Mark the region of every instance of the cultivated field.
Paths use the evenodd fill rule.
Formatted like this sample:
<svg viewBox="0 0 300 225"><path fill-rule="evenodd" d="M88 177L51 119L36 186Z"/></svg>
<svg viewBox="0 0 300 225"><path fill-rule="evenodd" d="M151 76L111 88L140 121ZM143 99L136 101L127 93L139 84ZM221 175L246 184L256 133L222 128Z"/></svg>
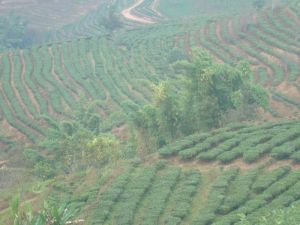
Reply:
<svg viewBox="0 0 300 225"><path fill-rule="evenodd" d="M158 150L155 154L128 161L122 159L117 165L111 165L103 171L92 169L66 176L60 176L50 181L33 183L24 188L25 198L37 206L46 195L51 201L68 203L79 209L78 218L85 220L87 224L124 225L152 225L156 224L173 225L231 225L239 221L241 214L245 214L254 223L258 215L269 209L280 208L300 203L300 56L300 1L291 0L286 4L276 5L260 10L250 9L250 2L242 1L233 10L231 1L220 1L217 6L231 8L228 14L216 16L218 7L213 15L204 19L213 5L204 5L202 15L193 14L194 9L187 7L182 11L169 0L119 1L116 11L120 17L123 28L109 32L103 26L101 19L109 3L102 1L66 1L66 8L57 9L54 1L43 2L33 1L26 3L24 10L29 19L39 21L32 26L55 29L47 34L49 44L35 45L25 49L8 50L0 53L0 158L19 144L30 146L42 140L48 130L57 120L62 121L72 118L82 99L87 103L95 102L97 112L101 117L101 131L121 132L127 129L126 116L128 102L141 106L151 102L153 97L152 85L167 79L176 88L181 75L176 73L171 65L179 59L187 59L192 53L194 47L204 48L220 63L234 64L242 60L248 60L253 72L252 79L266 88L269 94L270 106L266 111L260 113L260 122L229 125L206 133L198 133L185 137ZM8 212L8 195L6 191L0 198L0 216ZM17 5L17 1L0 1L0 12L4 12ZM14 174L12 168L1 168L0 175L6 177ZM65 10L71 10L75 17L63 18ZM39 7L48 10L44 14L52 17L43 17ZM241 9L244 4L249 5L249 10ZM0 223L8 219L3 216ZM261 120L271 121L266 123Z"/></svg>
<svg viewBox="0 0 300 225"><path fill-rule="evenodd" d="M25 18L29 22L29 26L34 29L41 30L51 30L60 28L66 24L73 23L79 21L81 17L85 16L87 14L91 11L96 10L99 6L105 2L105 0L101 1L97 0L65 0L59 1L59 5L56 0L49 0L45 1L41 0L0 0L0 14L7 14L13 12Z"/></svg>

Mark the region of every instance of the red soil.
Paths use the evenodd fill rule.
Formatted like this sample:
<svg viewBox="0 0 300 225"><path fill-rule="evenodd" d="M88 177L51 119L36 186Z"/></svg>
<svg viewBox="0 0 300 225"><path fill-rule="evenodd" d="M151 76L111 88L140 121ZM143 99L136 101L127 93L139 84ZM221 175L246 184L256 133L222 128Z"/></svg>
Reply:
<svg viewBox="0 0 300 225"><path fill-rule="evenodd" d="M40 108L38 103L34 96L33 92L31 90L28 86L25 80L26 69L26 65L24 57L23 50L20 50L20 59L22 66L22 70L21 77L22 83L27 92L30 99L35 108L36 111L39 112L40 112Z"/></svg>
<svg viewBox="0 0 300 225"><path fill-rule="evenodd" d="M32 120L33 119L33 115L31 115L31 114L27 108L21 97L19 92L16 87L15 80L15 74L14 65L12 57L12 54L9 54L10 73L10 84L16 97L19 104L20 104L26 115L28 117ZM23 74L23 70L22 68L22 72Z"/></svg>

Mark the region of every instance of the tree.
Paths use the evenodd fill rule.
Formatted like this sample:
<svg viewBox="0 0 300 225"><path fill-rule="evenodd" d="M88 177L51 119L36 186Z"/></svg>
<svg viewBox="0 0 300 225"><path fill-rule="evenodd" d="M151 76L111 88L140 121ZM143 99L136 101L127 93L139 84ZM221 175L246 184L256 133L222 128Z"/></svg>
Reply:
<svg viewBox="0 0 300 225"><path fill-rule="evenodd" d="M187 135L199 131L208 130L212 128L221 126L228 120L228 116L238 111L240 115L248 115L234 118L238 121L246 119L250 114L255 115L257 108L261 107L266 108L268 105L268 96L265 90L261 87L252 83L250 65L246 61L242 61L236 65L219 64L214 61L212 57L208 52L200 50L194 50L191 59L177 62L174 67L176 71L182 74L183 79L179 81L177 85L181 89L176 89L166 82L162 82L154 87L154 103L141 108L133 107L129 117L141 140L147 143L151 140L151 144L146 146L149 148L155 148L173 140L181 135Z"/></svg>
<svg viewBox="0 0 300 225"><path fill-rule="evenodd" d="M216 63L210 55L206 51L194 50L193 57L190 61L181 61L177 63L176 67L180 69L186 78L183 97L180 101L182 106L182 119L179 121L184 121L183 125L184 127L183 132L187 134L207 128L217 127L222 123L222 119L232 110L242 110L247 106L251 105L254 113L256 108L261 107L267 108L268 102L268 96L265 90L261 87L252 83L250 79L251 75L250 65L246 61L242 61L234 66Z"/></svg>
<svg viewBox="0 0 300 225"><path fill-rule="evenodd" d="M256 10L260 10L266 5L266 1L264 0L257 0L253 2L253 5Z"/></svg>
<svg viewBox="0 0 300 225"><path fill-rule="evenodd" d="M120 19L120 17L116 11L117 9L117 5L115 1L108 6L107 15L103 17L101 22L103 25L110 33L117 29L122 27L122 23Z"/></svg>
<svg viewBox="0 0 300 225"><path fill-rule="evenodd" d="M9 14L10 15L0 17L0 50L3 49L1 50L8 48L17 48L24 47L23 44L26 31L27 27L27 23L19 16L13 13Z"/></svg>
<svg viewBox="0 0 300 225"><path fill-rule="evenodd" d="M157 123L158 127L166 138L168 140L166 141L171 140L176 137L176 133L178 128L178 105L174 95L170 89L170 87L167 82L163 82L158 85L154 85L153 87L154 95L154 105L157 110Z"/></svg>
<svg viewBox="0 0 300 225"><path fill-rule="evenodd" d="M294 204L290 206L289 207L280 209L276 208L270 209L265 210L265 212L261 214L256 216L257 217L253 219L250 221L244 214L240 215L241 218L237 225L280 225L284 224L293 225L298 225L300 220L300 209L299 204Z"/></svg>
<svg viewBox="0 0 300 225"><path fill-rule="evenodd" d="M68 209L65 205L57 206L49 205L45 200L43 209L41 209L38 213L34 213L30 204L26 204L25 206L25 210L21 209L20 204L20 196L17 196L12 200L11 205L11 209L13 217L13 225L65 225L76 214L76 210Z"/></svg>
<svg viewBox="0 0 300 225"><path fill-rule="evenodd" d="M132 124L136 131L136 135L138 144L138 148L144 152L150 153L154 150L153 146L162 146L174 139L177 135L179 122L178 124L178 107L176 97L170 89L170 85L166 82L162 82L157 85L153 85L152 87L154 94L154 101L152 105L147 105L140 107L130 102L124 105L127 109L129 122Z"/></svg>
<svg viewBox="0 0 300 225"><path fill-rule="evenodd" d="M37 144L36 148L24 151L25 157L32 162L36 175L44 179L52 178L57 172L62 171L68 173L73 172L79 169L92 166L99 167L106 165L106 163L116 161L120 156L120 144L116 137L109 133L102 133L100 128L102 120L96 112L96 108L97 104L94 102L90 103L83 99L79 103L77 109L73 113L72 118L62 121L55 121L51 120L52 127L48 129L46 136L41 142ZM39 152L43 152L43 151L48 153L43 155Z"/></svg>

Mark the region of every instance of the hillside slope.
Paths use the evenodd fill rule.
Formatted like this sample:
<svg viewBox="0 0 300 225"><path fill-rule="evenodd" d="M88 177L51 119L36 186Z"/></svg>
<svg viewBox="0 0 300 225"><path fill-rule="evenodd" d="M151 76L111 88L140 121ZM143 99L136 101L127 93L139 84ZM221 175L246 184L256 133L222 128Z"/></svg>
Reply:
<svg viewBox="0 0 300 225"><path fill-rule="evenodd" d="M9 132L5 134L15 140L26 142L34 142L42 137L44 133L44 128L48 126L45 117L62 119L70 115L81 95L91 100L99 100L99 112L105 121L113 113L119 112L118 121L110 125L110 129L120 125L125 121L122 117L122 102L129 100L140 105L149 102L152 94L151 85L165 79L177 79L170 68L175 52L181 51L189 55L190 49L197 46L207 49L219 60L228 63L232 63L245 58L251 63L254 74L253 79L269 88L271 107L265 118L299 118L299 102L300 98L299 85L299 51L294 31L300 24L296 9L284 7L270 13L267 11L253 16L253 21L243 22L243 19L209 22L203 29L201 23L192 23L188 26L181 24L159 25L139 29L121 35L115 40L92 38L35 47L29 49L6 52L1 53L0 89L1 121L1 127ZM145 37L144 32L150 34Z"/></svg>

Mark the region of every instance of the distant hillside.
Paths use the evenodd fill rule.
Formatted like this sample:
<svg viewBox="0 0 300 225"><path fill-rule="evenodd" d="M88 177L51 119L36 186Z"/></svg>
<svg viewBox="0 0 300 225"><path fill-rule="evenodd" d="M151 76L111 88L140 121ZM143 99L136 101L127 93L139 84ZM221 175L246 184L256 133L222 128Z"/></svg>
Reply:
<svg viewBox="0 0 300 225"><path fill-rule="evenodd" d="M191 48L197 46L207 49L218 59L227 63L233 63L242 59L248 59L252 65L254 75L253 79L269 88L271 105L269 113L265 115L267 119L274 117L289 118L299 118L299 102L300 98L299 85L299 53L296 30L300 23L298 15L300 9L292 4L290 8L284 7L255 14L251 20L237 19L210 21L202 28L201 22L181 23L158 25L153 25L120 35L113 41L106 38L92 38L35 47L28 49L5 52L1 53L1 93L0 97L1 113L1 127L7 131L4 136L8 136L15 140L20 140L24 142L34 142L43 136L45 127L49 121L45 116L52 118L64 118L71 114L81 94L85 95L88 99L99 101L99 112L105 120L110 121L110 116L118 119L102 128L111 129L124 123L122 102L129 100L141 105L148 102L151 97L151 84L166 79L176 79L169 66L173 62L174 54L178 54L178 49L184 54L189 54ZM144 36L145 31L148 35Z"/></svg>
<svg viewBox="0 0 300 225"><path fill-rule="evenodd" d="M65 8L55 2L24 1L23 12L32 23L33 29L47 29L39 43L23 49L9 49L0 53L0 224L8 224L13 219L9 208L10 200L19 192L23 207L26 202L32 204L34 211L39 211L45 199L51 203L64 204L77 209L76 219L84 220L83 224L108 225L234 225L243 217L256 225L259 217L277 209L295 206L300 207L300 104L300 5L298 0L274 1L250 1L140 0L101 1L83 0L65 1ZM249 61L253 73L251 79L265 87L269 95L270 107L259 112L259 116L251 121L233 123L204 133L197 133L181 138L158 149L153 148L153 154L139 154L133 130L128 121L128 106L143 106L153 102L153 85L167 80L175 92L181 88L182 75L172 66L179 60L190 60L193 48L201 48L208 51L217 62L233 65L242 60ZM82 127L73 125L77 110L89 104L95 105L95 112L99 117L99 130L97 134L112 133L119 137L122 152L117 161L101 164L93 157L94 166L78 165L79 169L67 170L62 163L55 168L48 168L56 163L53 152L42 151L42 147L37 145L48 133L49 128L61 128L62 123L80 133ZM54 163L48 163L43 169L56 169L63 173L49 180L43 180L33 176L34 165L25 159L23 152L25 148L39 161L51 159ZM0 13L15 8L19 10L21 1L0 1ZM195 2L204 4L199 15ZM99 144L91 134L92 140L86 144ZM54 143L50 134L47 147ZM110 30L111 21L118 28ZM103 21L109 22L109 26L104 26ZM61 139L68 139L64 132ZM66 16L67 10L74 16ZM94 125L90 119L88 125Z"/></svg>

